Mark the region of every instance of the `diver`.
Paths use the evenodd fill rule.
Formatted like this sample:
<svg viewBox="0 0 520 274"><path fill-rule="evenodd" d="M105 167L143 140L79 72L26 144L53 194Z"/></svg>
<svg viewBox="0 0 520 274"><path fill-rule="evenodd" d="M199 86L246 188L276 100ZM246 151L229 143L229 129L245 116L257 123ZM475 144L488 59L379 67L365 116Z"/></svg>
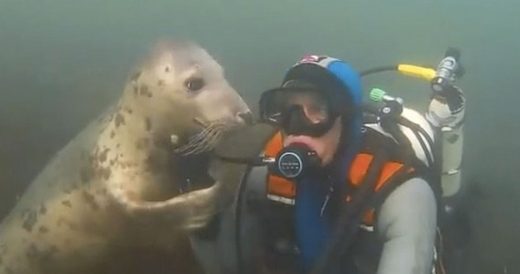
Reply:
<svg viewBox="0 0 520 274"><path fill-rule="evenodd" d="M259 107L261 121L275 126L276 132L265 145L264 154L273 158L272 166L262 180L266 190L265 198L255 212L260 217L262 251L254 257L261 258L263 273L347 273L412 274L443 273L442 264L439 268L439 251L436 247L438 232L438 216L444 209L440 207L442 196L438 159L443 154L433 147L443 128L450 124L455 129L462 127L465 100L461 89L453 84L437 82L439 90L433 93L426 116L402 106L401 101L381 93L388 104L376 115L371 115L363 104L360 74L344 61L327 56L309 55L290 68L284 78L281 86L262 93Z"/></svg>

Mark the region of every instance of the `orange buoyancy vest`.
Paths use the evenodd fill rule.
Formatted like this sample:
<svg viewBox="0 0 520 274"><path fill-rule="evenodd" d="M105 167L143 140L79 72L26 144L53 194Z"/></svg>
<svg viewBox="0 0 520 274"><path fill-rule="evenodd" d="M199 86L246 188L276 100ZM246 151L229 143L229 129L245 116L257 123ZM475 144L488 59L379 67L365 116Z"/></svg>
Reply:
<svg viewBox="0 0 520 274"><path fill-rule="evenodd" d="M267 198L272 201L291 205L295 205L296 189L296 182L273 174L268 174L267 181ZM354 190L360 187L363 182L369 167L375 156L368 153L358 153L353 159L348 174L348 178L345 178L346 183ZM382 165L382 169L376 183L373 191L378 192L391 181L390 179L399 171L404 168L406 173L411 173L415 170L411 167L405 167L403 163L392 161L387 161ZM270 157L276 157L283 147L283 141L281 133L277 132L267 143L264 149L265 156ZM370 229L374 225L375 219L375 208L367 208L364 213L362 223L365 227ZM348 194L344 202L350 202L352 197Z"/></svg>

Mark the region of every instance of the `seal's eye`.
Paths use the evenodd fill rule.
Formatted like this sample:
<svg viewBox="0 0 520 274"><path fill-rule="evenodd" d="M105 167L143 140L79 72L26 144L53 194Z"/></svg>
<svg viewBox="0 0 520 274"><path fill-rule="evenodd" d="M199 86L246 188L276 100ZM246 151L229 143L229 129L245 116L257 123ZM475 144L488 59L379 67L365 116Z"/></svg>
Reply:
<svg viewBox="0 0 520 274"><path fill-rule="evenodd" d="M185 86L191 91L197 91L203 88L205 84L204 79L200 78L191 78L187 80L186 79Z"/></svg>

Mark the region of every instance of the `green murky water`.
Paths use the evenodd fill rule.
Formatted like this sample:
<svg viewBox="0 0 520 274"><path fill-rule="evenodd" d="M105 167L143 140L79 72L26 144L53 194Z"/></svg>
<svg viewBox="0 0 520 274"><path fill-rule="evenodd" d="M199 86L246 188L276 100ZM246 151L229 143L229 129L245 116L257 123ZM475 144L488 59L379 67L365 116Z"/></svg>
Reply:
<svg viewBox="0 0 520 274"><path fill-rule="evenodd" d="M520 251L520 241L516 233L520 230L520 218L515 209L520 195L517 172L520 150L517 140L520 129L518 105L518 72L520 68L520 40L518 36L520 2L511 0L497 1L468 0L322 1L273 0L269 1L210 0L174 1L57 1L0 0L0 211L2 215L10 209L17 196L56 151L121 92L124 81L133 66L151 44L161 37L188 38L196 41L213 54L224 67L231 84L243 94L249 104L254 107L261 91L279 83L285 69L304 53L324 53L346 59L359 69L401 62L436 64L448 46L460 47L467 73L460 84L465 90L468 102L466 129L465 171L467 183L479 187L471 194L472 249L468 273L520 273L520 265L515 258ZM380 86L405 98L409 104L419 107L424 105L428 91L422 83L388 75L367 78L366 87Z"/></svg>

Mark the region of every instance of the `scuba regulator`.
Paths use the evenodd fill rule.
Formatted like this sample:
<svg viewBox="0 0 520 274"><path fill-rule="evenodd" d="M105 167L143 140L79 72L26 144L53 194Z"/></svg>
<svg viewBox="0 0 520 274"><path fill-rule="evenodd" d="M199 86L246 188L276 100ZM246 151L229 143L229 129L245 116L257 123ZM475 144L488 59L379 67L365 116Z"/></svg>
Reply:
<svg viewBox="0 0 520 274"><path fill-rule="evenodd" d="M453 85L455 81L456 77L460 77L464 74L464 70L460 63L460 53L457 49L449 48L446 52L444 60L442 59L437 68L435 75L431 81L431 86L433 91L439 93L447 92Z"/></svg>
<svg viewBox="0 0 520 274"><path fill-rule="evenodd" d="M316 152L309 148L308 146L299 144L293 144L284 148L273 160L274 164L269 166L271 172L280 176L290 179L296 179L304 175L311 170L315 169L319 166L321 162Z"/></svg>
<svg viewBox="0 0 520 274"><path fill-rule="evenodd" d="M230 162L245 164L252 166L266 166L270 173L289 179L296 179L301 177L310 171L314 170L320 166L321 161L316 152L307 146L306 145L297 143L298 144L292 144L283 148L276 156L262 156L251 159L225 156L221 153L217 154L218 158Z"/></svg>

